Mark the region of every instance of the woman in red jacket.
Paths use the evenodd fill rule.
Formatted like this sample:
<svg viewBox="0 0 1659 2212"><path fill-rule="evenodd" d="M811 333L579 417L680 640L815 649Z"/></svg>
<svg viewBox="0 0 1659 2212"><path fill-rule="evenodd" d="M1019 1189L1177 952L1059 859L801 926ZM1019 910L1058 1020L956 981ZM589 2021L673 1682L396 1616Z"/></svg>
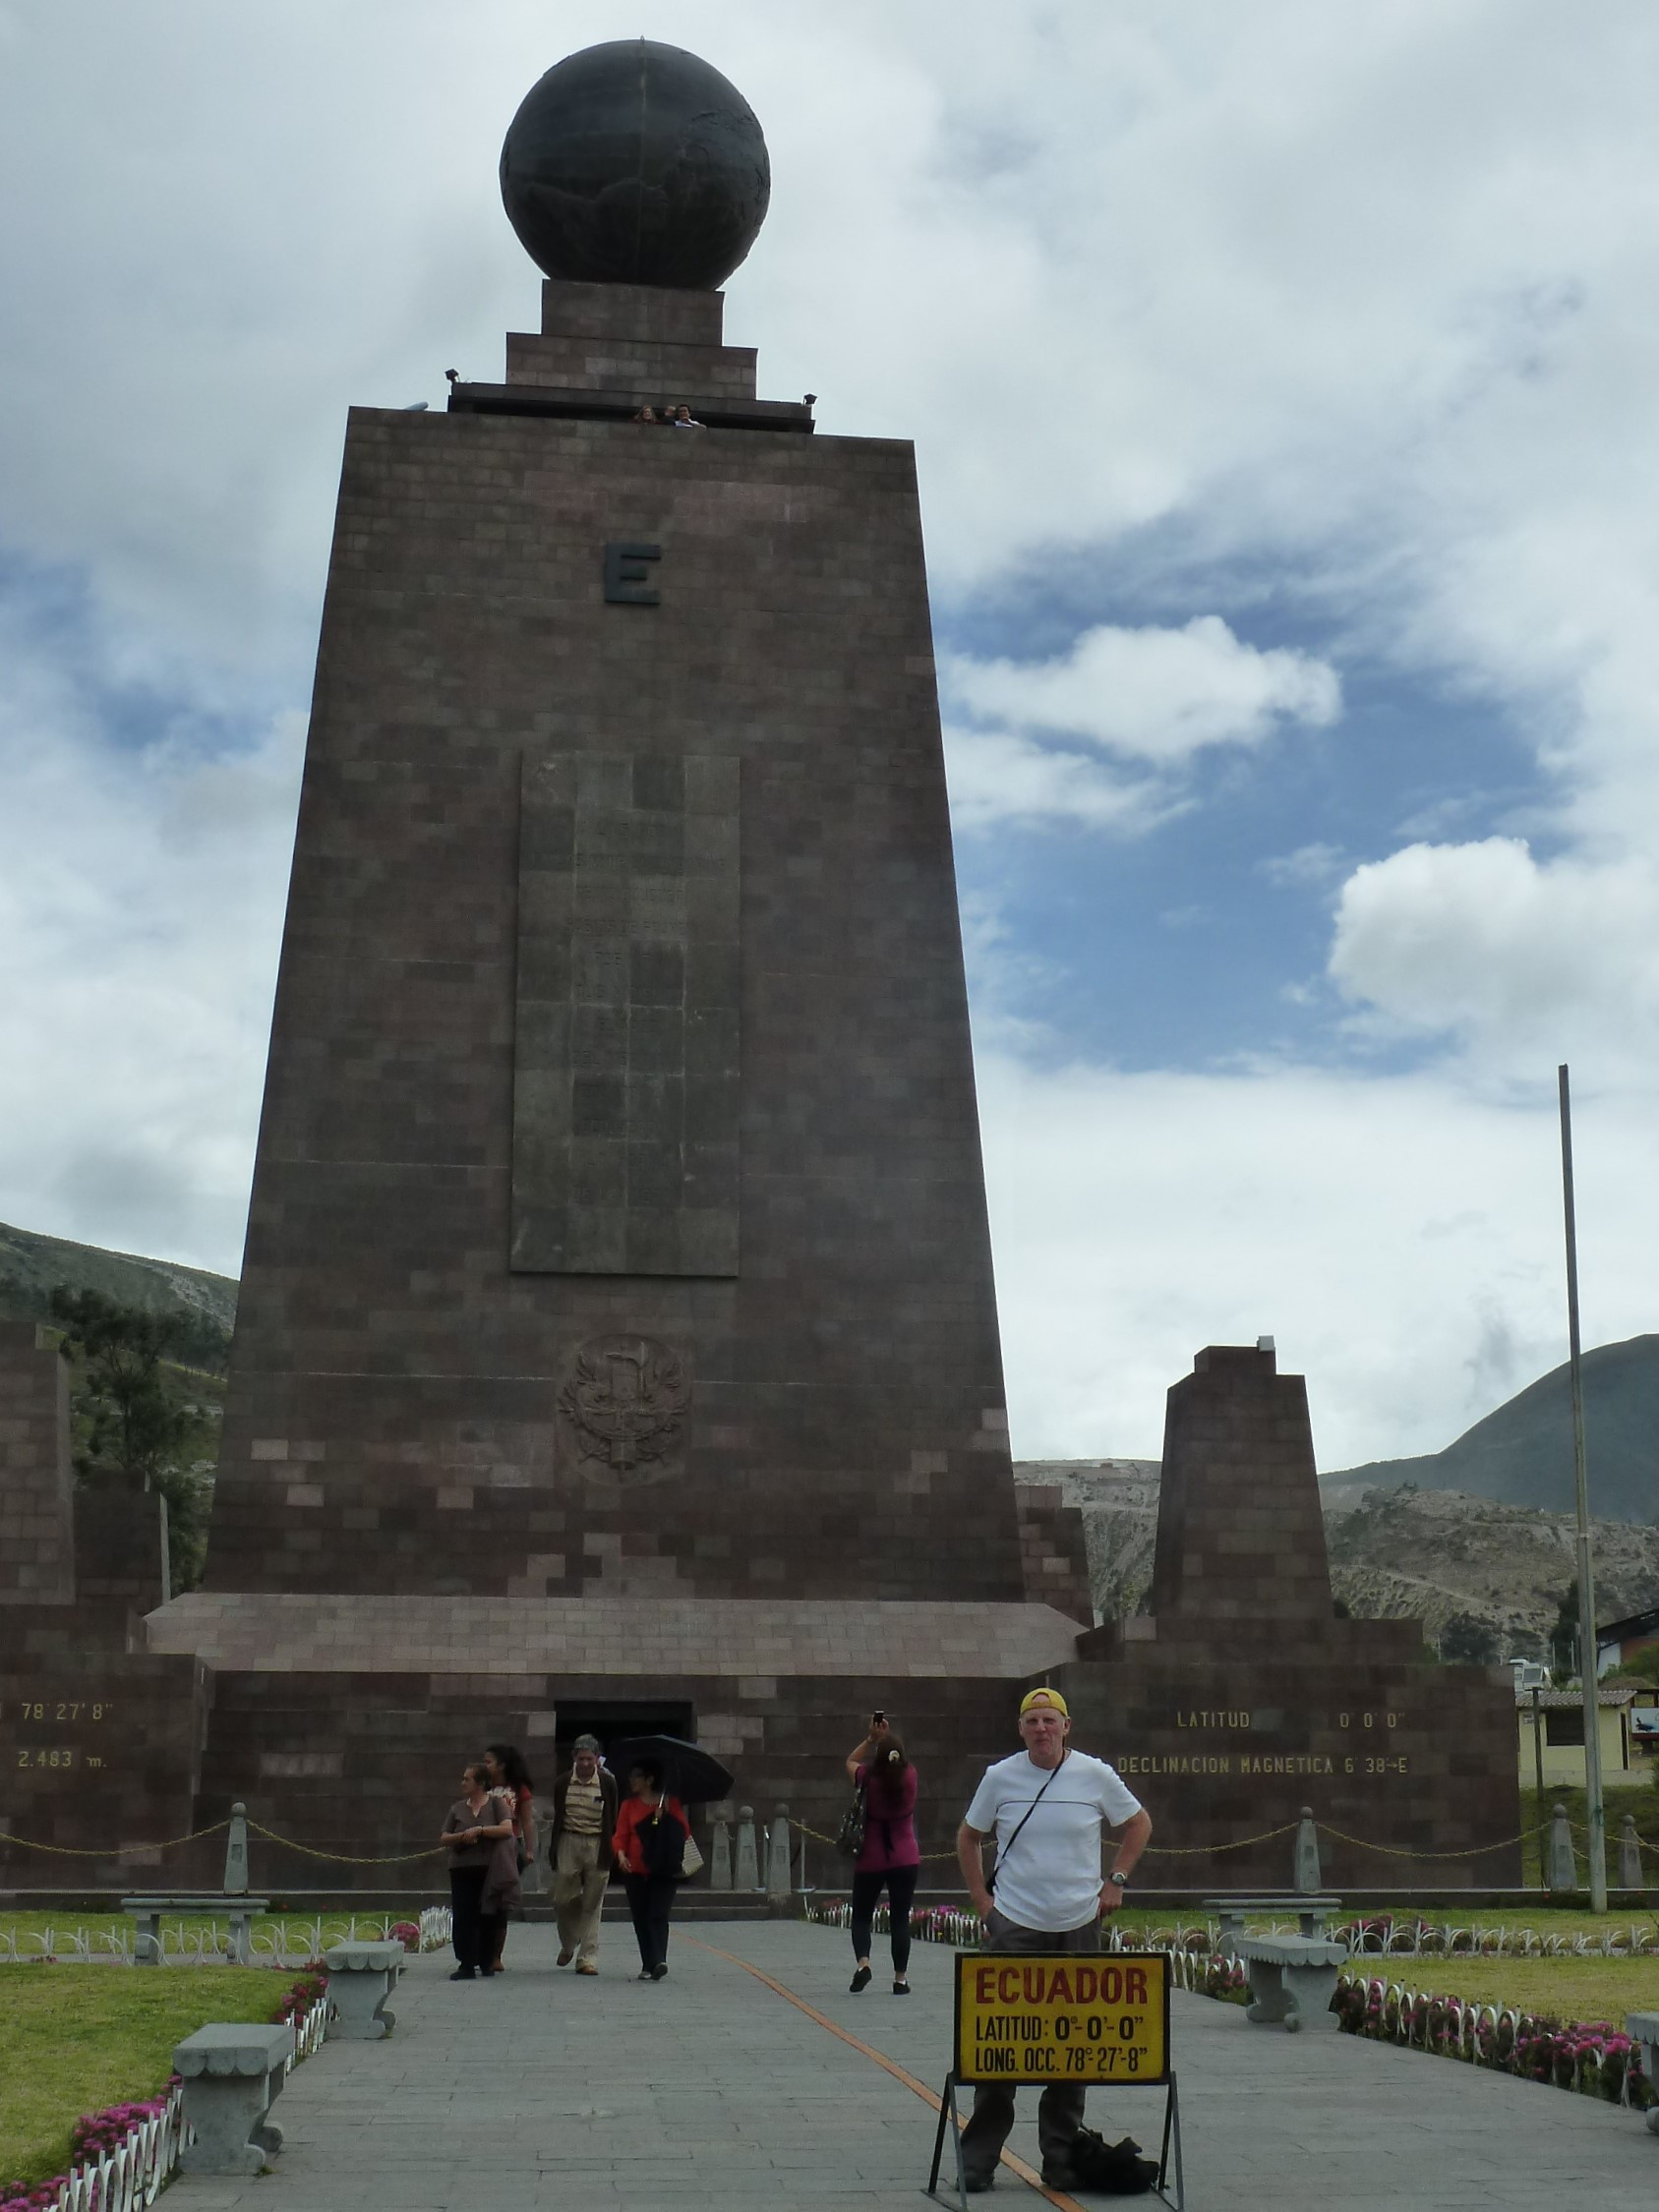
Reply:
<svg viewBox="0 0 1659 2212"><path fill-rule="evenodd" d="M628 1793L621 1807L613 1840L614 1854L621 1867L641 1958L640 1980L659 1981L669 1973L666 1958L670 1921L676 1886L681 1877L683 1849L690 1833L685 1811L678 1799L664 1793L659 1770L640 1764L630 1770L627 1779Z"/></svg>

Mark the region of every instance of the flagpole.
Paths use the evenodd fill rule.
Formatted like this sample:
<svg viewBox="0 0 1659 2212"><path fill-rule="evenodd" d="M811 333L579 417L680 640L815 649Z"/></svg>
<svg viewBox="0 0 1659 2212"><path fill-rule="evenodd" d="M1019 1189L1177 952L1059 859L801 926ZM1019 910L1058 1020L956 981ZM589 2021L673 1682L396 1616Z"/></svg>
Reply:
<svg viewBox="0 0 1659 2212"><path fill-rule="evenodd" d="M1604 1793L1600 1752L1595 1603L1584 1428L1569 1068L1563 1063L1558 1070L1561 1129L1570 1376L1576 1506L1576 1544L1581 1686L1582 1690L1591 1911L1601 1914L1607 1910Z"/></svg>

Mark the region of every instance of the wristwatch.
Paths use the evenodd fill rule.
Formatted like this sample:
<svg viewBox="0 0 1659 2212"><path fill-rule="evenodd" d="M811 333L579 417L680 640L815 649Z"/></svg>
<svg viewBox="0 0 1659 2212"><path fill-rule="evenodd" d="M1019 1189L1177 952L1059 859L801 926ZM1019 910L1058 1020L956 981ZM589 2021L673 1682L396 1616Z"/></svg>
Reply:
<svg viewBox="0 0 1659 2212"><path fill-rule="evenodd" d="M1128 1886L1129 1876L1121 1871L1113 1870L1108 1874L1108 1881L1121 1891Z"/></svg>

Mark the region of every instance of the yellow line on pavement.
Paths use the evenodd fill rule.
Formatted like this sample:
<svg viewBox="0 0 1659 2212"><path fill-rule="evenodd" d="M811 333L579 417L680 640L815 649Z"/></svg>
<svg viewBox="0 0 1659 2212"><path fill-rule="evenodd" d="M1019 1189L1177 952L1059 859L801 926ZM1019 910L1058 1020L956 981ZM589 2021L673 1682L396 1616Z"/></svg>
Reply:
<svg viewBox="0 0 1659 2212"><path fill-rule="evenodd" d="M739 1967L775 1992L832 2035L855 2049L923 2100L936 2114L942 2107L942 2097L914 2075L821 2012L786 1985L743 1958L686 1934L682 1927L675 1932L678 1939ZM1044 2185L1037 2170L1005 2148L999 2161L1060 2212L1087 2212L1071 2195Z"/></svg>

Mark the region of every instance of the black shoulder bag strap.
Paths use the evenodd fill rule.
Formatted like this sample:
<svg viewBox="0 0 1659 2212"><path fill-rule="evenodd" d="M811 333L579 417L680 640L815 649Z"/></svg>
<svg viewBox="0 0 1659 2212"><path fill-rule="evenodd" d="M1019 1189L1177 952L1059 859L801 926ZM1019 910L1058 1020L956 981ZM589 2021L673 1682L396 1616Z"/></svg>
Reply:
<svg viewBox="0 0 1659 2212"><path fill-rule="evenodd" d="M1009 1838L1008 1843L999 1850L996 1867L986 1885L988 1892L994 1896L996 1879L1007 1856L1059 1773L1070 1753L1068 1746L1058 1763L1022 1817Z"/></svg>

